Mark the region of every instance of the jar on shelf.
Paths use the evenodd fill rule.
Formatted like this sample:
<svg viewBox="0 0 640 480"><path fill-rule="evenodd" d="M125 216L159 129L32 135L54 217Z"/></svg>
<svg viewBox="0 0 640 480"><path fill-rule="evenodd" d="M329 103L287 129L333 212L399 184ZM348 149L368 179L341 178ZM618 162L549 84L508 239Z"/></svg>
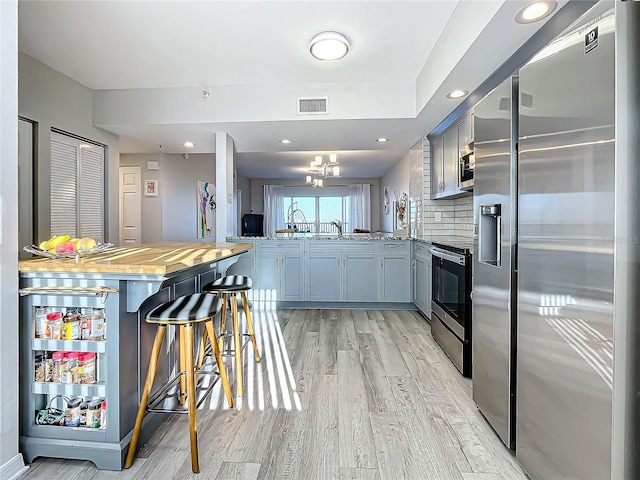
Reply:
<svg viewBox="0 0 640 480"><path fill-rule="evenodd" d="M63 319L64 321L64 333L63 338L67 340L76 340L80 339L80 318L78 312L76 308L68 308L66 313Z"/></svg>
<svg viewBox="0 0 640 480"><path fill-rule="evenodd" d="M45 382L52 382L54 363L53 358L49 355L45 355L43 360L44 364L44 368Z"/></svg>
<svg viewBox="0 0 640 480"><path fill-rule="evenodd" d="M37 382L45 382L45 355L37 355L34 362L35 368L35 373L34 380Z"/></svg>
<svg viewBox="0 0 640 480"><path fill-rule="evenodd" d="M88 402L85 400L83 400L80 405L80 425L82 426L86 425Z"/></svg>
<svg viewBox="0 0 640 480"><path fill-rule="evenodd" d="M102 399L96 399L89 402L87 409L86 418L86 427L91 428L100 428L101 424L101 411Z"/></svg>
<svg viewBox="0 0 640 480"><path fill-rule="evenodd" d="M91 340L91 332L92 308L85 308L81 310L80 317L80 336L81 340Z"/></svg>
<svg viewBox="0 0 640 480"><path fill-rule="evenodd" d="M63 375L66 379L67 369L66 352L62 351L57 351L52 354L53 363L52 382L58 383L62 383Z"/></svg>
<svg viewBox="0 0 640 480"><path fill-rule="evenodd" d="M80 406L83 400L83 399L79 397L75 397L67 400L67 407L65 411L65 417L64 426L80 426Z"/></svg>
<svg viewBox="0 0 640 480"><path fill-rule="evenodd" d="M90 384L95 383L96 379L95 358L95 352L87 352L85 353L80 353L78 360L78 383L83 384Z"/></svg>
<svg viewBox="0 0 640 480"><path fill-rule="evenodd" d="M52 339L59 340L63 339L63 334L64 324L62 316L62 312L53 312L47 315L47 326L51 333L50 337L46 337Z"/></svg>
<svg viewBox="0 0 640 480"><path fill-rule="evenodd" d="M92 312L91 325L91 329L90 340L99 341L105 340L105 332L106 328L105 313L104 308L94 308Z"/></svg>
<svg viewBox="0 0 640 480"><path fill-rule="evenodd" d="M66 367L65 374L61 375L61 379L62 383L71 384L78 383L78 361L80 353L78 352L66 352Z"/></svg>
<svg viewBox="0 0 640 480"><path fill-rule="evenodd" d="M51 307L36 307L34 316L35 338L51 338L51 331L47 328L48 324L47 315L51 313Z"/></svg>

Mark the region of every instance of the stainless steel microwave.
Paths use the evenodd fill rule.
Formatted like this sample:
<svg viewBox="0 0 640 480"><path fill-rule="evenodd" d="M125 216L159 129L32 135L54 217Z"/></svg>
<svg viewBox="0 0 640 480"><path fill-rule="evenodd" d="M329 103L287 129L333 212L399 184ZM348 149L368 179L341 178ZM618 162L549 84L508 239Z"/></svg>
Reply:
<svg viewBox="0 0 640 480"><path fill-rule="evenodd" d="M460 149L459 156L460 165L459 168L460 180L459 185L461 190L472 190L474 185L475 155L473 141Z"/></svg>

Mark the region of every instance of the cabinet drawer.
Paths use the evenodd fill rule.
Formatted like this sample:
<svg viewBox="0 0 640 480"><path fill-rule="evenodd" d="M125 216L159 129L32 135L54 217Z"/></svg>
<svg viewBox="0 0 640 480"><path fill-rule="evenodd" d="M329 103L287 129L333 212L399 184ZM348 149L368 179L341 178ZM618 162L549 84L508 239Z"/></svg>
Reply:
<svg viewBox="0 0 640 480"><path fill-rule="evenodd" d="M309 252L331 252L335 253L348 252L375 253L375 245L373 241L350 241L328 240L326 241L310 241L308 247Z"/></svg>
<svg viewBox="0 0 640 480"><path fill-rule="evenodd" d="M257 249L264 251L301 251L301 240L261 240L257 245Z"/></svg>
<svg viewBox="0 0 640 480"><path fill-rule="evenodd" d="M417 242L414 245L414 251L416 255L426 256L430 256L429 249L429 245L425 243L421 243Z"/></svg>
<svg viewBox="0 0 640 480"><path fill-rule="evenodd" d="M379 247L379 252L410 252L410 245L409 241L381 241Z"/></svg>

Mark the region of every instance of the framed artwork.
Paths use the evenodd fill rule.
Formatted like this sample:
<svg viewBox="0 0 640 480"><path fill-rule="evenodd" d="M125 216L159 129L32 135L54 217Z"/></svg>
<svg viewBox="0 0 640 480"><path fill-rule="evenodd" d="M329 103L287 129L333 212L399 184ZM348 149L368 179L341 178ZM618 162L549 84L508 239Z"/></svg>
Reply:
<svg viewBox="0 0 640 480"><path fill-rule="evenodd" d="M144 183L144 195L147 196L158 196L158 180L145 180Z"/></svg>
<svg viewBox="0 0 640 480"><path fill-rule="evenodd" d="M389 208L390 200L390 185L386 184L384 188L383 201L383 206L384 214L386 215L390 214L390 206Z"/></svg>
<svg viewBox="0 0 640 480"><path fill-rule="evenodd" d="M215 185L209 182L197 181L197 238L205 238L215 236L216 192Z"/></svg>

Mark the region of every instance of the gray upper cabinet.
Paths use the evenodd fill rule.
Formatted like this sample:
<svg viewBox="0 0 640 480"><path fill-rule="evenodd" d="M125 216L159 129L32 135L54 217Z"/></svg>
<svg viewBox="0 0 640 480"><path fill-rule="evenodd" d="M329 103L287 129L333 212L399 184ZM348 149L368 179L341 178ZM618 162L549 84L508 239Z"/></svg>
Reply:
<svg viewBox="0 0 640 480"><path fill-rule="evenodd" d="M432 186L431 190L432 194L432 198L440 198L443 190L443 181L444 177L443 164L443 143L442 138L439 138L433 142L431 146L431 158L432 162L431 171L432 172L431 177Z"/></svg>
<svg viewBox="0 0 640 480"><path fill-rule="evenodd" d="M459 153L460 148L473 141L473 115L470 111L452 125L440 135L431 141L431 161L432 183L431 198L436 199L457 197L470 195L473 193L459 189L460 161Z"/></svg>

